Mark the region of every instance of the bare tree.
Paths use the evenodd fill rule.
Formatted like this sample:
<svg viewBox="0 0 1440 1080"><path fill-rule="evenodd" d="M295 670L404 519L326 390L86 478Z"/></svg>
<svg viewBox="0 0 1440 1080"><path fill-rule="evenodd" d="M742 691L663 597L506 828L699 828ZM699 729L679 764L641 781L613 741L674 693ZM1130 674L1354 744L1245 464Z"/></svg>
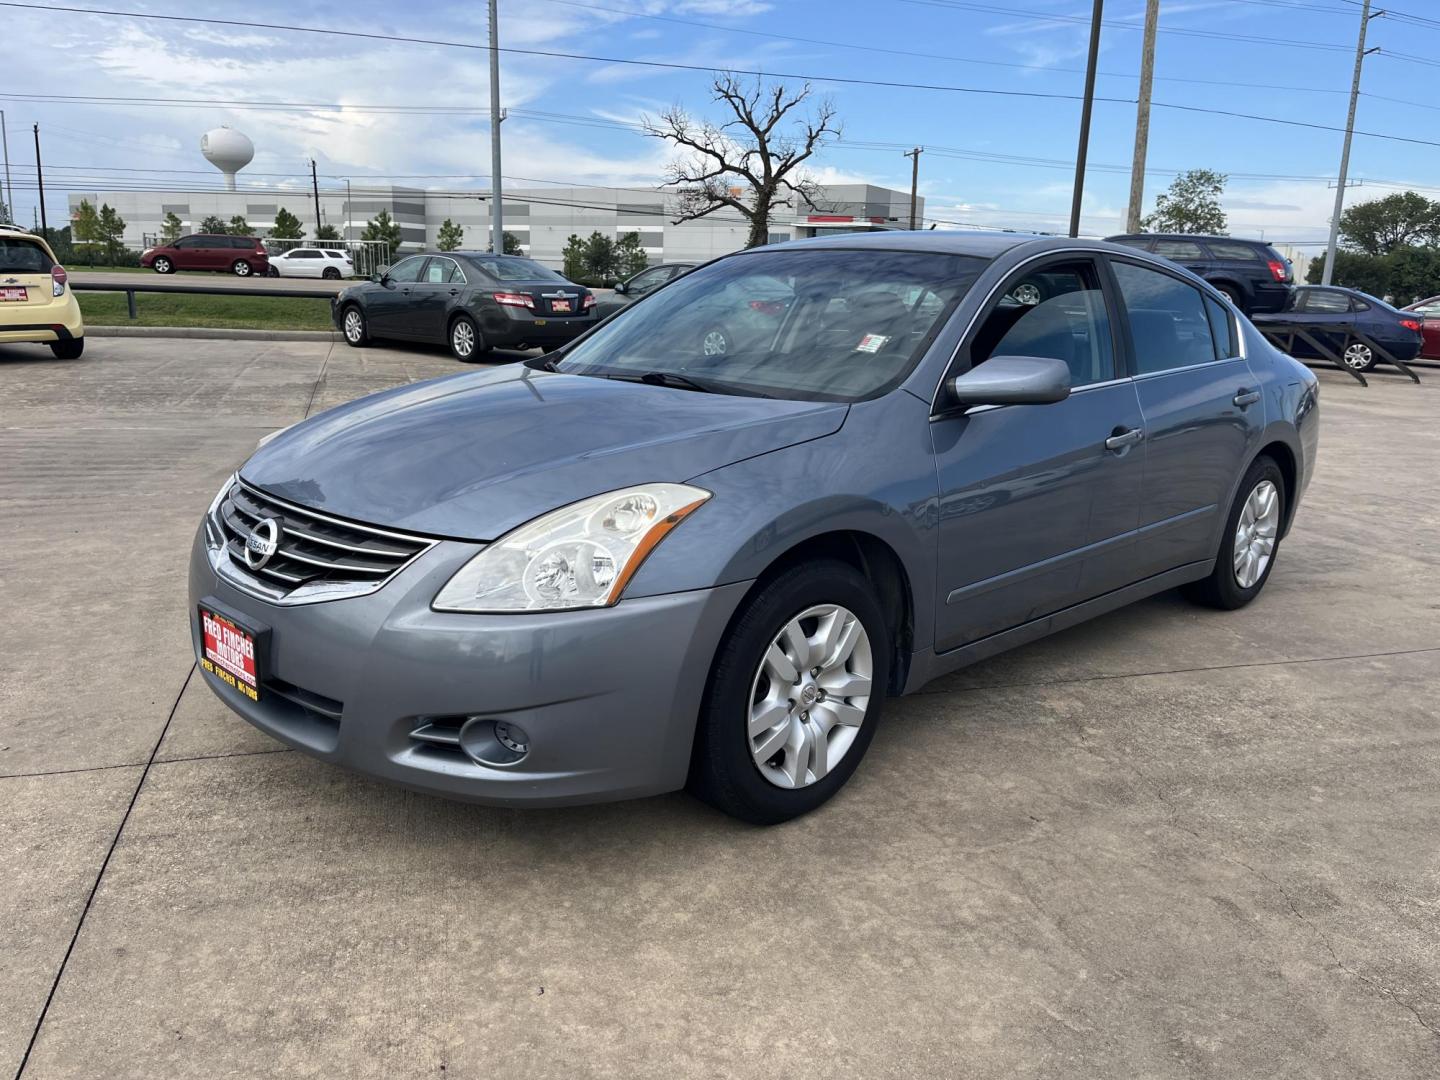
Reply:
<svg viewBox="0 0 1440 1080"><path fill-rule="evenodd" d="M767 243L771 212L778 206L793 205L794 194L812 202L819 192L818 184L796 170L829 139L841 135L832 102L822 98L807 115L789 115L813 96L809 83L793 93L782 84L766 85L763 81L745 82L726 72L713 82L714 101L725 104L735 117L721 124L692 118L678 105L666 110L656 119L643 118L645 133L673 143L684 152L667 170L667 184L680 188L680 209L676 222L698 219L726 207L737 211L749 221L748 248Z"/></svg>

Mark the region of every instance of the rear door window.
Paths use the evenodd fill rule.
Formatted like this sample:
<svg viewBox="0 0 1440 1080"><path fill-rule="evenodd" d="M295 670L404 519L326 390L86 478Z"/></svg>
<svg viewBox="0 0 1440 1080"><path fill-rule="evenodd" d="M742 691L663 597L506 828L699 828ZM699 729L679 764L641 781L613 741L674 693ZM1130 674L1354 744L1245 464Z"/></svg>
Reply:
<svg viewBox="0 0 1440 1080"><path fill-rule="evenodd" d="M1114 262L1113 267L1124 303L1133 347L1136 376L1150 374L1214 361L1217 353L1202 293L1199 289L1167 273L1127 262Z"/></svg>
<svg viewBox="0 0 1440 1080"><path fill-rule="evenodd" d="M1351 310L1349 295L1338 291L1323 289L1308 289L1303 292L1297 309L1307 313L1322 314L1335 314L1346 313Z"/></svg>
<svg viewBox="0 0 1440 1080"><path fill-rule="evenodd" d="M1244 243L1219 241L1208 241L1207 245L1214 258L1229 261L1236 261L1259 262L1261 257L1256 249Z"/></svg>
<svg viewBox="0 0 1440 1080"><path fill-rule="evenodd" d="M1173 261L1199 261L1205 258L1204 252L1198 243L1190 241L1167 239L1161 239L1156 241L1152 250L1155 254Z"/></svg>

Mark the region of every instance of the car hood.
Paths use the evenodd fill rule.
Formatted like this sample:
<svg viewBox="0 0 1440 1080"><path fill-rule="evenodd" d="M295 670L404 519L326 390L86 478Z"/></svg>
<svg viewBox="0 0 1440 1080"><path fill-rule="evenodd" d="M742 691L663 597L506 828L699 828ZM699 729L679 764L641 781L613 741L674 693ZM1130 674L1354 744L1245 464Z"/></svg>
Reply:
<svg viewBox="0 0 1440 1080"><path fill-rule="evenodd" d="M261 447L240 470L246 482L299 505L362 522L438 536L488 541L547 511L596 494L644 482L681 482L740 460L833 433L844 423L847 405L732 396L547 372L521 366L447 377L366 397L296 424Z"/></svg>

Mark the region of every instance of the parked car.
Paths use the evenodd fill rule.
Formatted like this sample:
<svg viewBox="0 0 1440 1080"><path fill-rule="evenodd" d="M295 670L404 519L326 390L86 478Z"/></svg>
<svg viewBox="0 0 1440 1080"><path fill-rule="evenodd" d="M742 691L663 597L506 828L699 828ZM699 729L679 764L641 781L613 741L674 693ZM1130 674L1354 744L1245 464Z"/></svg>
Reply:
<svg viewBox="0 0 1440 1080"><path fill-rule="evenodd" d="M838 236L736 252L693 271L551 356L390 390L333 409L270 436L219 490L200 524L188 572L192 641L206 684L247 721L303 752L423 791L502 805L558 805L690 789L750 822L777 822L817 808L848 780L880 727L885 700L963 666L1177 585L1203 604L1238 609L1262 592L1313 468L1318 440L1317 376L1271 346L1208 285L1167 261L1096 241L928 232ZM702 332L722 295L738 320L779 281L790 293L770 332L714 353ZM1043 272L1055 294L1034 306L1010 298L1016 283Z"/></svg>
<svg viewBox="0 0 1440 1080"><path fill-rule="evenodd" d="M1420 356L1426 359L1440 360L1440 295L1416 302L1401 310L1419 315L1421 323L1422 343Z"/></svg>
<svg viewBox="0 0 1440 1080"><path fill-rule="evenodd" d="M360 348L376 337L447 344L455 358L467 362L494 348L553 348L565 344L596 323L595 296L588 290L525 257L454 251L441 254L409 256L370 281L343 289L332 302L332 317L349 345Z"/></svg>
<svg viewBox="0 0 1440 1080"><path fill-rule="evenodd" d="M598 300L596 311L599 318L604 318L694 268L698 264L691 262L669 262L649 266L616 285L611 295Z"/></svg>
<svg viewBox="0 0 1440 1080"><path fill-rule="evenodd" d="M45 239L14 225L0 224L0 343L47 343L58 359L77 359L83 354L85 331L80 307L68 283L68 276Z"/></svg>
<svg viewBox="0 0 1440 1080"><path fill-rule="evenodd" d="M1369 371L1383 359L1367 344L1354 338L1350 331L1352 326L1402 362L1411 361L1421 350L1420 316L1400 311L1380 299L1357 290L1331 286L1302 286L1295 288L1284 311L1273 315L1253 317L1261 328L1300 326L1340 356L1348 367L1359 372ZM1291 355L1309 359L1321 359L1321 354L1298 336L1292 341Z"/></svg>
<svg viewBox="0 0 1440 1080"><path fill-rule="evenodd" d="M354 276L353 262L349 253L342 250L314 247L298 247L269 256L270 275L277 277L299 277L337 280Z"/></svg>
<svg viewBox="0 0 1440 1080"><path fill-rule="evenodd" d="M139 264L164 275L179 270L207 270L233 273L238 276L268 275L270 266L267 252L260 238L209 234L196 234L144 250Z"/></svg>
<svg viewBox="0 0 1440 1080"><path fill-rule="evenodd" d="M1210 283L1245 314L1275 312L1284 309L1294 279L1290 262L1266 242L1229 237L1179 234L1128 234L1108 238L1113 242L1155 254L1183 266Z"/></svg>

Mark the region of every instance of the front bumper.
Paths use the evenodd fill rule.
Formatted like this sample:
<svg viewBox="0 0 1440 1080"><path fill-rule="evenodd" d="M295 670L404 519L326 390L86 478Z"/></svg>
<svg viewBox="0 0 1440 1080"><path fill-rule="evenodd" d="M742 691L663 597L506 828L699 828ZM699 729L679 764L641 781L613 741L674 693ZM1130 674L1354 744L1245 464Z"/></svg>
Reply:
<svg viewBox="0 0 1440 1080"><path fill-rule="evenodd" d="M441 586L479 548L472 544L443 540L373 594L283 608L253 597L216 575L201 527L191 553L189 588L192 646L201 653L197 606L202 600L268 634L261 662L261 700L252 703L202 669L200 674L225 704L262 731L316 757L427 793L497 805L563 805L657 794L684 786L701 696L716 646L748 583L624 601L612 609L494 616L434 612L429 604ZM508 768L480 763L458 750L411 739L411 733L433 719L478 716L520 725L529 734L530 752Z"/></svg>

